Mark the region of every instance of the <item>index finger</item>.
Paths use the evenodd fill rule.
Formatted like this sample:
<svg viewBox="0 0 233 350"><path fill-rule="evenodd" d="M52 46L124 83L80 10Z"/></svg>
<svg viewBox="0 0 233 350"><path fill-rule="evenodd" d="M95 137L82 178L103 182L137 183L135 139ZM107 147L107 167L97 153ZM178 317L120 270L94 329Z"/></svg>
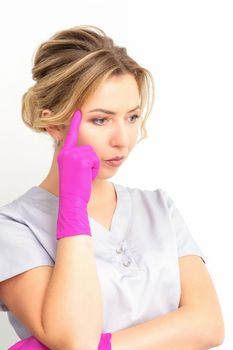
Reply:
<svg viewBox="0 0 233 350"><path fill-rule="evenodd" d="M79 128L81 123L82 115L80 110L76 110L73 115L66 138L64 142L63 148L69 148L73 147L77 145L78 136L79 132Z"/></svg>

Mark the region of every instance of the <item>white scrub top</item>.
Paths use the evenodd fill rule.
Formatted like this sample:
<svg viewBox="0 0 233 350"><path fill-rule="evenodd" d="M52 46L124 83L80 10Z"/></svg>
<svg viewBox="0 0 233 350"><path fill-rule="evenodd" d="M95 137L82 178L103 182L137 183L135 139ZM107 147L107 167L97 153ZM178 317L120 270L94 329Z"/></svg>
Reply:
<svg viewBox="0 0 233 350"><path fill-rule="evenodd" d="M117 196L117 205L113 216L110 231L89 216L89 221L92 235L97 271L101 287L104 311L104 320L103 333L113 332L139 324L174 310L178 308L181 293L179 269L179 257L187 255L199 255L205 264L205 257L190 233L186 224L170 196L163 189L147 190L128 187L114 183ZM59 201L58 197L44 189L34 186L16 199L0 208L0 282L38 266L47 265L54 266L57 246L56 233L56 227ZM32 335L29 331L0 300L0 310L8 313L8 319L21 340Z"/></svg>

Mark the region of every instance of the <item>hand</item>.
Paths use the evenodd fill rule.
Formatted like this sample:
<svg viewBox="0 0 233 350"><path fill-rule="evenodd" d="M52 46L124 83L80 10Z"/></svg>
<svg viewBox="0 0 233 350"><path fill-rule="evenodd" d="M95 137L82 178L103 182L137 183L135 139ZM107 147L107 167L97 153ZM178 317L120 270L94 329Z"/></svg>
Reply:
<svg viewBox="0 0 233 350"><path fill-rule="evenodd" d="M59 173L59 208L57 224L57 239L69 236L84 234L87 235L91 235L90 227L88 219L87 208L91 193L92 186L92 182L97 176L100 166L100 161L96 153L90 145L86 145L78 146L77 143L80 124L82 116L80 110L77 110L74 114L71 121L68 133L63 146L57 157Z"/></svg>
<svg viewBox="0 0 233 350"><path fill-rule="evenodd" d="M30 337L23 339L19 341L9 348L7 349L10 350L50 350L47 346L43 344L33 336L30 336ZM111 350L112 348L111 340L112 336L112 333L101 333L100 341L99 342L98 346L98 350Z"/></svg>
<svg viewBox="0 0 233 350"><path fill-rule="evenodd" d="M44 345L33 336L30 336L30 337L23 339L19 341L9 348L7 349L10 350L49 350L49 348L48 347Z"/></svg>

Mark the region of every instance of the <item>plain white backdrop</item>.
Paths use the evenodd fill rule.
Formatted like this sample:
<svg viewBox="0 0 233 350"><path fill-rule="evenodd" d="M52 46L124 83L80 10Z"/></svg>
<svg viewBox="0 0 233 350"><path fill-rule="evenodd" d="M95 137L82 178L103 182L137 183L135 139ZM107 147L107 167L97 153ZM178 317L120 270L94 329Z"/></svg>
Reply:
<svg viewBox="0 0 233 350"><path fill-rule="evenodd" d="M14 199L33 186L39 184L48 172L53 154L52 143L47 135L33 132L24 125L21 119L21 96L34 83L31 77L32 57L39 44L58 31L82 24L89 24L97 26L104 30L118 45L127 47L128 52L133 58L152 72L155 82L156 95L155 104L147 125L148 138L137 145L112 181L128 186L154 190L161 187L172 197L183 216L194 238L206 256L207 267L214 282L224 315L226 331L225 342L217 349L228 350L233 348L232 329L233 320L232 283L232 244L233 226L232 222L233 174L232 160L233 142L233 102L233 42L233 2L224 0L128 1L53 1L55 0L36 2L23 0L3 2L0 6L0 36L1 40L0 69L0 206ZM9 324L5 313L0 313L0 350L5 350L19 339Z"/></svg>

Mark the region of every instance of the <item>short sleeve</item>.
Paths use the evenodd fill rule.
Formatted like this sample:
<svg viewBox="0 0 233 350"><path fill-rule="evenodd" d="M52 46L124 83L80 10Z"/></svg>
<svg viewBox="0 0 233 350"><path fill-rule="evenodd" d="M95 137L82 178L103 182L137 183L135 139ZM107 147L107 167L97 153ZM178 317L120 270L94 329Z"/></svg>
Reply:
<svg viewBox="0 0 233 350"><path fill-rule="evenodd" d="M173 200L164 190L162 190L163 196L167 207L169 212L169 216L171 221L172 226L175 232L176 237L178 257L189 255L196 255L200 256L204 263L206 263L206 259L205 256L192 236L186 223L181 213L180 213Z"/></svg>
<svg viewBox="0 0 233 350"><path fill-rule="evenodd" d="M54 264L53 260L27 225L18 221L11 216L4 214L0 211L0 282L33 268L43 265L53 266ZM0 299L0 311L7 311L5 305L2 304Z"/></svg>

